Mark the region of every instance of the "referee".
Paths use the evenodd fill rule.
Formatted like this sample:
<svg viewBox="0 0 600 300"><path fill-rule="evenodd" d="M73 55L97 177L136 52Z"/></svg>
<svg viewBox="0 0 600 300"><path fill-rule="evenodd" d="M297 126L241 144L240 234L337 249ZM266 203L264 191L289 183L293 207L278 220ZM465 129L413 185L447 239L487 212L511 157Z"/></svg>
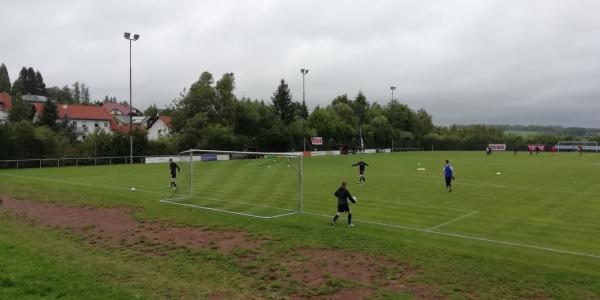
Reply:
<svg viewBox="0 0 600 300"><path fill-rule="evenodd" d="M354 227L351 221L352 217L348 201L349 199L353 203L357 202L355 198L349 192L346 187L346 182L342 182L340 187L336 191L334 194L337 198L338 202L337 209L337 213L334 217L330 225L333 227L340 216L341 213L348 213L348 227Z"/></svg>

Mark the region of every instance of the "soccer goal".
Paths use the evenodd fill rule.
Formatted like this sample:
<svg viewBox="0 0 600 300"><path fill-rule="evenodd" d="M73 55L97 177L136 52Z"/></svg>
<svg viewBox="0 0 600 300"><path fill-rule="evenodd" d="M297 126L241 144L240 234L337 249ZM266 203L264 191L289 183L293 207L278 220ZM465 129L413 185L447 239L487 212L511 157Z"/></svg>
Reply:
<svg viewBox="0 0 600 300"><path fill-rule="evenodd" d="M289 153L251 152L207 150L191 149L180 153L177 161L181 169L177 181L178 187L167 197L159 201L163 203L193 208L266 219L281 217L298 213L302 211L303 192L302 187L303 182L302 155L296 152Z"/></svg>
<svg viewBox="0 0 600 300"><path fill-rule="evenodd" d="M580 146L584 152L598 152L599 148L598 143L594 141L559 141L556 146L556 148L558 152L562 151L567 152L577 152Z"/></svg>

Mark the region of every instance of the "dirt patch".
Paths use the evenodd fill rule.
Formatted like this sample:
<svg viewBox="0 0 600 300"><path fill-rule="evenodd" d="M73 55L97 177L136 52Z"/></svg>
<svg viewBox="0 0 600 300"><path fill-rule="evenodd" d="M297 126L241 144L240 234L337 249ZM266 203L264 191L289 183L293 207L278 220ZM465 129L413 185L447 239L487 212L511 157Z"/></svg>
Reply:
<svg viewBox="0 0 600 300"><path fill-rule="evenodd" d="M403 264L389 258L369 256L363 253L353 253L339 250L323 249L301 249L294 251L295 255L288 259L283 264L293 279L308 288L305 295L295 295L293 299L363 299L372 297L379 293L409 294L418 299L445 299L440 295L431 287L415 282L414 278L418 273L417 269L407 264Z"/></svg>
<svg viewBox="0 0 600 300"><path fill-rule="evenodd" d="M83 237L90 244L115 247L135 247L156 255L164 255L163 251L170 248L185 247L193 249L214 249L229 253L235 248L255 249L262 245L261 241L252 240L247 233L238 231L206 230L189 227L175 227L157 223L143 223L131 218L131 210L116 208L73 207L53 204L48 204L2 197L3 201L1 207L28 219L34 220L41 225L57 228L64 228Z"/></svg>
<svg viewBox="0 0 600 300"><path fill-rule="evenodd" d="M154 255L165 255L169 250L183 247L191 249L209 249L218 250L237 258L238 263L247 271L247 275L259 279L261 285L258 289L287 298L299 300L304 299L367 299L380 296L406 294L418 299L444 299L433 287L417 282L414 278L419 274L419 270L407 264L386 257L366 255L366 253L327 249L302 248L291 251L282 257L263 248L264 240L255 240L244 231L228 231L186 227L176 227L160 223L141 222L132 218L133 209L80 207L41 203L24 200L17 200L4 196L0 205L0 209L33 221L41 225L67 231L81 236L87 243L98 246L128 248ZM227 299L233 295L227 291L217 291L207 295L208 299Z"/></svg>

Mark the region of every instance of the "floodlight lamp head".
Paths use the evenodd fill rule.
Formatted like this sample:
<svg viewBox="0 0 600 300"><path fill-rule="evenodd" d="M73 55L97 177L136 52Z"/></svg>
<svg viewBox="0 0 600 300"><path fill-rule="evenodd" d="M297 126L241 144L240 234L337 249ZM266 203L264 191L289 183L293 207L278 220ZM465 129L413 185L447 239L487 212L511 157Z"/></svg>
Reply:
<svg viewBox="0 0 600 300"><path fill-rule="evenodd" d="M301 73L303 74L307 74L309 70L307 69L303 69L305 68L301 69Z"/></svg>
<svg viewBox="0 0 600 300"><path fill-rule="evenodd" d="M395 86L391 86L390 88L391 90L395 90L397 88Z"/></svg>
<svg viewBox="0 0 600 300"><path fill-rule="evenodd" d="M125 32L124 34L124 38L127 39L131 38L130 37L130 33L129 32Z"/></svg>
<svg viewBox="0 0 600 300"><path fill-rule="evenodd" d="M138 34L134 34L133 39L134 37L135 42L136 41L139 39L140 35Z"/></svg>

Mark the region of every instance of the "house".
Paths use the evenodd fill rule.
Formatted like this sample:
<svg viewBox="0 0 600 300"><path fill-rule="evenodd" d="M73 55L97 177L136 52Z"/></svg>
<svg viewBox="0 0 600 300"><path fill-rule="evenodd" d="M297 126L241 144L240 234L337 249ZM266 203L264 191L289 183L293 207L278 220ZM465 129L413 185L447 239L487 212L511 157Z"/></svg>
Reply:
<svg viewBox="0 0 600 300"><path fill-rule="evenodd" d="M148 136L148 140L158 140L160 137L169 135L172 132L171 117L167 116L155 116L148 121L147 128Z"/></svg>
<svg viewBox="0 0 600 300"><path fill-rule="evenodd" d="M115 116L128 116L130 111L129 106L129 105L122 104L120 103L104 101L102 105L102 108L108 113ZM133 107L132 112L133 110L133 115L136 116L143 115L140 111Z"/></svg>
<svg viewBox="0 0 600 300"><path fill-rule="evenodd" d="M57 104L58 118L57 123L66 121L74 126L78 140L83 140L88 135L96 131L102 131L109 134L112 133L113 119L102 107L90 105L77 105ZM44 105L43 103L34 103L34 121L38 121L43 111Z"/></svg>
<svg viewBox="0 0 600 300"><path fill-rule="evenodd" d="M3 92L1 93L0 94L0 124L4 123L8 121L8 116L9 112L12 107L12 100L10 94Z"/></svg>

